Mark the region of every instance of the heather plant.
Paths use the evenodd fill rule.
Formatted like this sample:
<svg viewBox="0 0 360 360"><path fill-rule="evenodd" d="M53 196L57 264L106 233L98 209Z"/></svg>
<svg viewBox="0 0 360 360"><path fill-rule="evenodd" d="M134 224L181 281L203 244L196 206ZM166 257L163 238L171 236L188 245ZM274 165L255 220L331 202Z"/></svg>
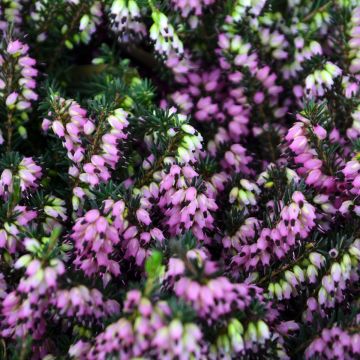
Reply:
<svg viewBox="0 0 360 360"><path fill-rule="evenodd" d="M360 359L360 287L360 2L356 0L0 0L0 360L70 359L79 360L136 359Z"/></svg>

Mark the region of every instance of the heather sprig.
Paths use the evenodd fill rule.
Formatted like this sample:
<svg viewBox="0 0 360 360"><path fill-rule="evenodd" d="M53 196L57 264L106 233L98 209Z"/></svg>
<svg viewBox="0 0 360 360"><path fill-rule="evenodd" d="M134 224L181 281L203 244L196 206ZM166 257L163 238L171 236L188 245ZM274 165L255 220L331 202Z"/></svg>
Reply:
<svg viewBox="0 0 360 360"><path fill-rule="evenodd" d="M27 137L27 132L24 126L28 119L27 111L31 110L32 103L38 99L38 95L34 90L36 87L36 79L38 72L35 66L37 61L28 55L29 49L28 45L19 40L14 38L10 35L3 38L1 42L0 57L0 62L1 66L0 73L0 97L5 108L6 120L0 130L0 142L1 146L5 142L8 150L12 150L13 134L15 128L23 139Z"/></svg>

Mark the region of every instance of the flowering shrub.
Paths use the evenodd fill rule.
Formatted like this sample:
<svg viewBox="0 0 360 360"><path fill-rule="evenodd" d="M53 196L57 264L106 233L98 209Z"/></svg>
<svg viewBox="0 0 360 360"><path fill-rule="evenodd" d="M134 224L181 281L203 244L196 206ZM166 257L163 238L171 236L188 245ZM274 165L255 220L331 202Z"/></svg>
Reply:
<svg viewBox="0 0 360 360"><path fill-rule="evenodd" d="M360 197L360 3L356 0L2 0L0 8L0 359L92 359L360 359Z"/></svg>

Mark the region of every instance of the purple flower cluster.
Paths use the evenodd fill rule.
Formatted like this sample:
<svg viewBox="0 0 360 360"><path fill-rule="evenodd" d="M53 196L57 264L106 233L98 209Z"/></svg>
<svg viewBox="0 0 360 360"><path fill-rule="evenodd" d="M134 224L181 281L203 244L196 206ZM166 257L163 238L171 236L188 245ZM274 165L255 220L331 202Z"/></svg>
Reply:
<svg viewBox="0 0 360 360"><path fill-rule="evenodd" d="M360 355L359 338L359 334L350 335L338 327L335 326L330 329L324 329L321 334L321 336L315 339L309 346L307 350L305 355L306 359L310 359L314 357L319 356L324 359L353 359Z"/></svg>
<svg viewBox="0 0 360 360"><path fill-rule="evenodd" d="M142 356L157 357L167 359L180 358L178 359L199 358L204 358L201 353L202 351L202 335L201 331L197 325L193 323L184 324L178 319L168 320L171 316L171 310L166 302L160 301L153 303L138 290L132 290L127 293L124 305L124 313L125 317L120 318L117 322L111 324L105 330L97 336L93 343L89 343L80 341L70 348L70 354L76 358L81 359L105 359L109 356L113 356L124 359L131 359L138 356Z"/></svg>
<svg viewBox="0 0 360 360"><path fill-rule="evenodd" d="M201 188L207 186L200 182L196 187L196 177L199 175L189 166L185 166L181 167L177 165L172 165L168 174L165 175L160 183L160 192L159 207L164 210L164 214L167 219L165 223L169 232L172 236L181 234L184 231L192 230L199 240L209 242L210 240L205 233L213 229L213 218L210 212L216 210L217 206L213 198L206 196L206 192L201 193ZM193 182L195 186L190 186Z"/></svg>
<svg viewBox="0 0 360 360"><path fill-rule="evenodd" d="M35 68L36 60L29 56L29 46L18 40L11 40L7 41L3 40L0 49L0 97L6 101L4 105L8 108L6 140L9 148L12 142L13 124L16 124L17 131L21 137L26 138L28 133L23 125L28 119L26 112L31 110L32 102L38 100L38 95L35 91L36 85L36 79L38 72ZM0 129L0 145L4 144L4 133ZM16 11L16 5L12 10Z"/></svg>
<svg viewBox="0 0 360 360"><path fill-rule="evenodd" d="M12 63L15 70L13 74L3 71L0 81L0 90L8 90L12 88L13 91L7 95L5 102L7 107L11 109L15 108L20 111L28 109L31 107L31 101L38 100L38 95L33 90L37 84L34 79L37 75L37 71L33 66L37 63L34 59L28 56L29 47L18 40L9 42L3 56L0 57L0 64L4 70ZM16 83L6 83L10 80L14 78L20 77Z"/></svg>

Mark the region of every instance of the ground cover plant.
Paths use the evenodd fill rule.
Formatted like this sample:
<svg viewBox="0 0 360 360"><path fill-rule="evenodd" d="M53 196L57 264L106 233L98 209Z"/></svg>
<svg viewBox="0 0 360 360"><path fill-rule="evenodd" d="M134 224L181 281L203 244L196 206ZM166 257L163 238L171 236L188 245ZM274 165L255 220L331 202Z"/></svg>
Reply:
<svg viewBox="0 0 360 360"><path fill-rule="evenodd" d="M360 2L356 0L0 0L0 360L73 359L86 360L133 359L360 359L359 270L360 240Z"/></svg>

